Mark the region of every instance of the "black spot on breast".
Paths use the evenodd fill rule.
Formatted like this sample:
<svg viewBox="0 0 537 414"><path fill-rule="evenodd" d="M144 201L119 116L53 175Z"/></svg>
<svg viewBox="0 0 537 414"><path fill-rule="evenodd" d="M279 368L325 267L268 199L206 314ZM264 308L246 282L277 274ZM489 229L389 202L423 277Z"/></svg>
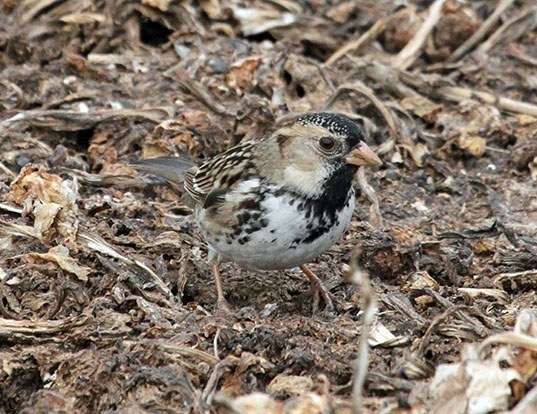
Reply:
<svg viewBox="0 0 537 414"><path fill-rule="evenodd" d="M251 214L247 211L245 211L237 215L239 225L243 225L247 223L251 218Z"/></svg>
<svg viewBox="0 0 537 414"><path fill-rule="evenodd" d="M271 228L270 233L274 234L276 231L276 229L272 229Z"/></svg>
<svg viewBox="0 0 537 414"><path fill-rule="evenodd" d="M323 235L327 233L330 229L330 227L321 226L317 226L317 227L311 230L307 237L302 240L302 242L307 244L311 243Z"/></svg>
<svg viewBox="0 0 537 414"><path fill-rule="evenodd" d="M272 239L270 243L274 243L278 240L275 238L273 239Z"/></svg>
<svg viewBox="0 0 537 414"><path fill-rule="evenodd" d="M253 225L245 229L245 231L247 234L251 234L252 233L260 230L261 228L262 227L255 225Z"/></svg>
<svg viewBox="0 0 537 414"><path fill-rule="evenodd" d="M244 200L239 204L239 209L250 210L259 210L260 206L259 201L253 198L248 199Z"/></svg>
<svg viewBox="0 0 537 414"><path fill-rule="evenodd" d="M250 238L248 236L244 236L239 239L238 240L239 244L243 245L249 241L250 241Z"/></svg>

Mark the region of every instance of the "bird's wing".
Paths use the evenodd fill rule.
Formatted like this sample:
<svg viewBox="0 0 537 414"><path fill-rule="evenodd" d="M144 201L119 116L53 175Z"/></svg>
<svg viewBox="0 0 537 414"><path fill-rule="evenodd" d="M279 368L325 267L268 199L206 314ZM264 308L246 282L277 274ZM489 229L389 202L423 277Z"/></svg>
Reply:
<svg viewBox="0 0 537 414"><path fill-rule="evenodd" d="M190 170L185 174L184 187L188 194L195 200L204 205L207 198L210 193L215 194L223 194L237 183L246 178L253 173L254 167L252 160L253 143L249 141L238 145L218 155L199 166L197 170Z"/></svg>

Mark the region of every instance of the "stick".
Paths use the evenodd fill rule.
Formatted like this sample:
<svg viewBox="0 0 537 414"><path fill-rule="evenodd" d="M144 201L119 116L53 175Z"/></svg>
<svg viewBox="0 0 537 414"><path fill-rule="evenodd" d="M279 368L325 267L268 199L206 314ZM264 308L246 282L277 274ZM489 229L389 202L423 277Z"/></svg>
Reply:
<svg viewBox="0 0 537 414"><path fill-rule="evenodd" d="M494 95L488 92L472 90L467 88L447 86L449 87L440 87L437 92L443 98L457 102L459 102L470 99L478 100L491 105L498 107L499 109L511 112L525 114L533 116L537 116L537 105L526 102L514 100L512 99Z"/></svg>
<svg viewBox="0 0 537 414"><path fill-rule="evenodd" d="M417 73L411 73L404 71L398 71L391 67L375 62L364 69L366 76L380 83L385 88L403 97L408 96L416 95L416 90L421 94L436 99L440 98L456 102L468 100L473 100L495 106L501 110L515 113L519 113L533 116L537 116L537 105L531 103L498 96L488 92L459 87L449 86L440 78L435 78ZM407 88L401 88L401 83L406 84Z"/></svg>
<svg viewBox="0 0 537 414"><path fill-rule="evenodd" d="M535 20L535 16L531 16L537 14L537 7L533 6L534 7L527 8L518 13L514 16L506 21L484 42L477 48L475 52L477 56L481 56L486 54L494 45L498 43L505 38L504 33L512 26L517 23L519 23L526 18L530 18ZM526 33L530 31L534 28L536 23L535 22L529 26L531 27L525 27L528 29L527 31L523 30L519 27L516 28L516 30L521 30L517 36L509 41L514 41L521 35Z"/></svg>
<svg viewBox="0 0 537 414"><path fill-rule="evenodd" d="M352 392L353 414L361 414L363 407L363 389L368 367L368 362L369 346L368 339L372 323L377 310L377 299L373 289L370 283L369 277L366 271L358 269L356 263L352 276L352 282L361 286L363 312L362 319L362 328L358 345L358 355L355 362L354 377ZM354 263L357 261L354 258Z"/></svg>
<svg viewBox="0 0 537 414"><path fill-rule="evenodd" d="M331 66L336 62L342 57L353 50L357 50L369 43L375 39L384 31L386 24L386 19L380 19L357 39L354 39L350 41L337 50L328 58L324 64L324 66Z"/></svg>
<svg viewBox="0 0 537 414"><path fill-rule="evenodd" d="M366 196L371 203L370 212L370 220L371 224L378 228L383 229L383 220L379 205L379 201L376 193L372 186L369 184L365 175L365 171L363 167L360 167L358 171L358 182L361 190Z"/></svg>
<svg viewBox="0 0 537 414"><path fill-rule="evenodd" d="M404 70L411 66L412 64L419 55L423 46L432 30L439 20L442 14L442 7L445 0L437 0L430 6L428 16L414 36L392 61L392 66L402 70Z"/></svg>
<svg viewBox="0 0 537 414"><path fill-rule="evenodd" d="M480 41L481 41L500 18L503 13L514 3L514 0L501 0L494 11L482 24L477 31L452 53L447 60L448 63L454 62L458 60L462 57Z"/></svg>
<svg viewBox="0 0 537 414"><path fill-rule="evenodd" d="M370 100L373 105L377 108L385 120L390 130L390 132L392 137L396 142L399 135L397 125L392 113L381 100L377 98L373 91L361 82L357 81L351 84L346 84L339 86L332 96L327 100L323 108L324 110L329 109L338 98L342 95L349 92L356 92Z"/></svg>
<svg viewBox="0 0 537 414"><path fill-rule="evenodd" d="M509 55L510 56L529 66L533 66L537 67L537 58L534 58L530 56L523 50L519 44L518 44L512 43L514 44L509 45L507 51Z"/></svg>

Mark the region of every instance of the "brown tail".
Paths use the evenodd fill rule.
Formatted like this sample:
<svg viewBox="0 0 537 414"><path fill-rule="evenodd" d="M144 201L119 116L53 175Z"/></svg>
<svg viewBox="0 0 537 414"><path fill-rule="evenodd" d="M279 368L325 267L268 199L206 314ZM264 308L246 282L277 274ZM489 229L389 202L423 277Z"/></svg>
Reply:
<svg viewBox="0 0 537 414"><path fill-rule="evenodd" d="M186 158L170 157L159 157L155 158L135 161L130 163L131 166L138 171L158 176L175 183L183 183L185 172L192 168L195 164L190 160Z"/></svg>

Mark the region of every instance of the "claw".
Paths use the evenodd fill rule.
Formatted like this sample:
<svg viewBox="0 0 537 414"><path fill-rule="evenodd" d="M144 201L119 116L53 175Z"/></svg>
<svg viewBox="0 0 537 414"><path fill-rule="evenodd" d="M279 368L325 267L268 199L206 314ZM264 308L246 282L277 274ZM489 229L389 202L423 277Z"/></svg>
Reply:
<svg viewBox="0 0 537 414"><path fill-rule="evenodd" d="M319 298L321 297L325 303L325 310L330 313L332 313L336 310L329 292L320 279L308 268L304 264L299 267L302 271L308 278L310 280L313 292L313 308L312 310L313 314L317 314L319 303Z"/></svg>

